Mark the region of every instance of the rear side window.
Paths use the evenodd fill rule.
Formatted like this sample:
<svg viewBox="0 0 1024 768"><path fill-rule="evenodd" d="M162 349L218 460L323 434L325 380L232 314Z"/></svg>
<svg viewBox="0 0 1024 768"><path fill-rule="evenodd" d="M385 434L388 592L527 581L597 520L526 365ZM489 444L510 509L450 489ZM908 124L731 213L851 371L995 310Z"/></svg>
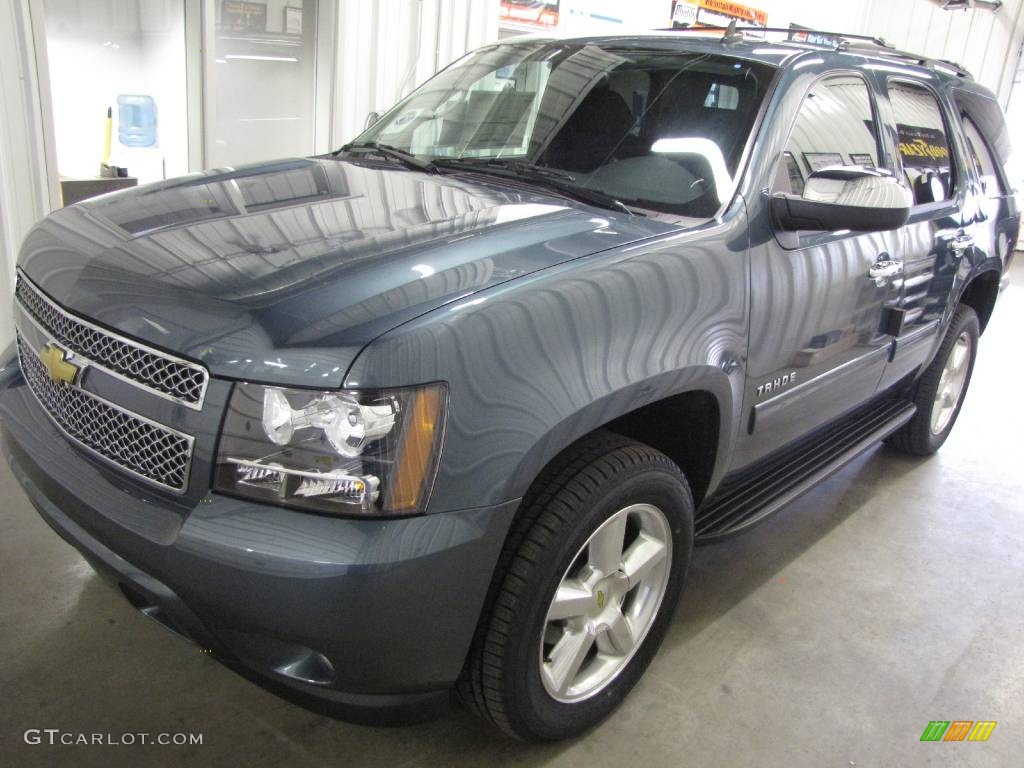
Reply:
<svg viewBox="0 0 1024 768"><path fill-rule="evenodd" d="M972 125L965 128L973 143L975 139L972 130L983 138L981 142L1002 173L998 174L1003 193L1010 194L1015 192L1014 186L1021 177L1015 161L1019 160L1019 156L1014 156L1009 130L998 102L990 96L973 89L959 88L953 92L958 111L968 119ZM980 145L974 144L979 154L979 162L985 159ZM998 194L992 189L988 189L987 194L993 195Z"/></svg>
<svg viewBox="0 0 1024 768"><path fill-rule="evenodd" d="M815 171L828 167L856 165L874 167L878 166L878 144L876 135L874 115L868 88L864 80L856 76L837 76L820 81L812 87L802 103L787 146L777 171L774 191L800 195L808 176Z"/></svg>
<svg viewBox="0 0 1024 768"><path fill-rule="evenodd" d="M952 197L954 182L947 131L940 107L933 93L924 87L902 82L894 82L889 85L889 96L894 111L898 134L899 150L906 176L914 195L915 205L922 205L947 200Z"/></svg>
<svg viewBox="0 0 1024 768"><path fill-rule="evenodd" d="M979 129L971 119L965 116L963 123L972 162L981 181L983 192L987 197L997 197L1004 194L995 160Z"/></svg>

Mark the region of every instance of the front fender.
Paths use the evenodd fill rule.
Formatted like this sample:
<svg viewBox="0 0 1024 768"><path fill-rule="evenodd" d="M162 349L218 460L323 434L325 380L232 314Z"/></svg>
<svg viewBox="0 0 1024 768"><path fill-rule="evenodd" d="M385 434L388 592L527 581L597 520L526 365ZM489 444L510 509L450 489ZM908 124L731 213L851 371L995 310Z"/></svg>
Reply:
<svg viewBox="0 0 1024 768"><path fill-rule="evenodd" d="M345 377L346 388L394 387L441 380L448 383L449 405L441 460L427 511L434 513L518 499L545 463L572 441L632 410L691 388L709 390L721 408L720 440L731 441L738 432L737 405L742 399L749 319L746 215L741 203L721 221L607 251L512 280L429 313L378 338L360 353ZM721 464L731 455L731 442L717 454Z"/></svg>
<svg viewBox="0 0 1024 768"><path fill-rule="evenodd" d="M728 375L719 367L704 365L666 373L633 384L593 401L557 424L539 438L523 457L512 473L505 487L504 496L514 499L523 496L540 471L556 456L575 441L622 416L643 407L687 392L702 391L710 392L718 403L719 423L715 470L711 477L710 488L714 488L724 471L724 458L731 454L736 435L736 412L733 389Z"/></svg>

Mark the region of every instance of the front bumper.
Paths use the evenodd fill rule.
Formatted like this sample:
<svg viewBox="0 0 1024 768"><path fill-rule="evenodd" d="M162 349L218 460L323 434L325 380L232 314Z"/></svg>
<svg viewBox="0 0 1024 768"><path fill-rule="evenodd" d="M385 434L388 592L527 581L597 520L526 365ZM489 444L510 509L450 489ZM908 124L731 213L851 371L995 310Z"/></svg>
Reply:
<svg viewBox="0 0 1024 768"><path fill-rule="evenodd" d="M66 441L33 398L18 373L0 383L0 421L3 425L3 451L12 471L43 518L123 592L136 607L174 631L200 644L233 668L286 697L349 719L377 722L409 720L442 704L462 667L504 538L517 503L401 519L342 519L314 515L208 494L192 506L136 485L115 470L92 459Z"/></svg>

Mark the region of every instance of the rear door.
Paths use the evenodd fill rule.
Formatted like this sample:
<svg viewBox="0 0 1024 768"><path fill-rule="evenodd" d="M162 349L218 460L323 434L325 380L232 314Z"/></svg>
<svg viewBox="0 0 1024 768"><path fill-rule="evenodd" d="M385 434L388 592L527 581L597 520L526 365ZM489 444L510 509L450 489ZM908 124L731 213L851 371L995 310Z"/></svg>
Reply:
<svg viewBox="0 0 1024 768"><path fill-rule="evenodd" d="M958 160L962 155L958 132L954 130L949 103L939 94L937 77L931 82L911 78L889 77L886 82L886 99L881 106L889 128L895 134L901 175L913 193L914 203L908 222L902 232L899 254L903 267L898 299L888 311L885 320L895 337L893 353L880 386L884 388L897 383L930 359L940 334L949 299L964 257L970 253L974 244L971 221L964 213L969 201L971 182L970 175Z"/></svg>

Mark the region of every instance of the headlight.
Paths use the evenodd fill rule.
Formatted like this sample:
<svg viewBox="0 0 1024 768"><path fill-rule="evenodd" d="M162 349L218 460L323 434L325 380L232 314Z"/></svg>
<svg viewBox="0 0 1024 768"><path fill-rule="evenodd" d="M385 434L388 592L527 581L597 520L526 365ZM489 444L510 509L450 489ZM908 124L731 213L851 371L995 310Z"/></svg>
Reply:
<svg viewBox="0 0 1024 768"><path fill-rule="evenodd" d="M432 485L443 432L446 398L444 385L435 384L414 388L364 392L288 389L243 383L235 385L220 440L216 468L215 489L267 502L337 514L409 514L423 508Z"/></svg>

